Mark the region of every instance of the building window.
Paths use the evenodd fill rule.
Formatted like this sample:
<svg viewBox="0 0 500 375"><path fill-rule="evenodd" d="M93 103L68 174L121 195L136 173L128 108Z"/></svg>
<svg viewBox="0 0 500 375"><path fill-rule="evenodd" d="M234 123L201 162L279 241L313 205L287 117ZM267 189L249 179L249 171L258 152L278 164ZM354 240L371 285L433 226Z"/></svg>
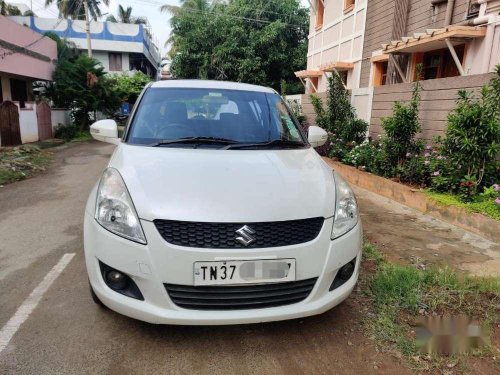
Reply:
<svg viewBox="0 0 500 375"><path fill-rule="evenodd" d="M110 52L109 55L109 70L112 71L122 71L122 54L120 53L114 53Z"/></svg>
<svg viewBox="0 0 500 375"><path fill-rule="evenodd" d="M422 64L423 69L421 78L425 80L443 78L458 76L461 75L450 52L447 48L443 49L435 50L423 53L416 53L414 56L414 70L418 64ZM462 65L463 65L466 50L465 45L455 46L455 50ZM416 79L416 71L413 78Z"/></svg>
<svg viewBox="0 0 500 375"><path fill-rule="evenodd" d="M323 0L316 0L316 16L315 29L319 29L323 26L324 14L325 10Z"/></svg>
<svg viewBox="0 0 500 375"><path fill-rule="evenodd" d="M352 11L354 9L356 0L344 0L344 13L346 13Z"/></svg>
<svg viewBox="0 0 500 375"><path fill-rule="evenodd" d="M374 75L373 86L375 87L385 85L387 84L387 78L388 62L387 60L385 61L374 62Z"/></svg>
<svg viewBox="0 0 500 375"><path fill-rule="evenodd" d="M18 101L20 105L21 109L25 107L25 103L28 99L27 81L15 79L10 79L11 99L13 101Z"/></svg>

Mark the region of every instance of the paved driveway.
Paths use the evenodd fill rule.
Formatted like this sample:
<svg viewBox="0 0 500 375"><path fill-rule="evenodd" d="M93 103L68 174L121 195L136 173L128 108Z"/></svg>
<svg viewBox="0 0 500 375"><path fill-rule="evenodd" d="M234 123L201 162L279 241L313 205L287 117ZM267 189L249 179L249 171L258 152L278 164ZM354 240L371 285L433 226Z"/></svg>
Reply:
<svg viewBox="0 0 500 375"><path fill-rule="evenodd" d="M46 174L0 188L0 328L0 374L90 373L129 374L159 373L163 374L206 373L229 374L258 373L287 374L305 373L346 374L391 373L403 374L408 372L393 355L378 352L375 342L366 337L362 324L369 314L359 302L363 294L358 290L343 304L320 316L284 322L226 327L192 327L156 326L132 320L96 306L89 297L82 247L82 224L84 205L89 192L105 166L114 146L94 142L71 146L55 153L55 162ZM358 191L365 229L369 237L378 242L394 260L408 262L417 254L416 262L446 261L450 249L464 249L470 258L481 256L491 260L498 254L492 244L446 225L419 215L364 191Z"/></svg>
<svg viewBox="0 0 500 375"><path fill-rule="evenodd" d="M264 324L223 327L193 327L155 326L132 320L96 306L89 297L82 245L82 223L85 200L113 151L113 146L95 142L73 146L56 152L54 164L46 174L0 188L0 328L0 373L44 374L49 373L106 373L115 374L173 373L177 374L196 373L240 374L247 373L297 373L360 374L375 371L375 367L382 373L406 373L396 358L378 353L373 342L364 336L360 324L364 316L353 299L323 315L302 320ZM62 260L68 264L64 269L55 267Z"/></svg>

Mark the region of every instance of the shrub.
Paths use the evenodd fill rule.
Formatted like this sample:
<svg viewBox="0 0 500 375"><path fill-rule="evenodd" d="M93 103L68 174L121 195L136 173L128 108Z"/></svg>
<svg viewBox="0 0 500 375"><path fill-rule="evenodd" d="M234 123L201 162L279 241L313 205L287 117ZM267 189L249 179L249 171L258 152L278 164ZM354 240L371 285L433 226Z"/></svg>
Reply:
<svg viewBox="0 0 500 375"><path fill-rule="evenodd" d="M413 87L412 98L409 104L404 104L397 102L394 104L393 115L382 119L382 124L385 134L382 141L385 157L389 166L388 174L393 175L397 172L398 168L401 169L406 161L406 154L417 154L421 153L423 144L421 142L414 139L416 134L420 132L419 111L421 84L417 79ZM419 66L417 73L420 76L421 67Z"/></svg>
<svg viewBox="0 0 500 375"><path fill-rule="evenodd" d="M339 132L342 139L346 140L348 142L359 144L363 142L366 138L367 131L369 126L367 122L361 119L355 118L351 120L344 123Z"/></svg>
<svg viewBox="0 0 500 375"><path fill-rule="evenodd" d="M488 87L482 90L481 98L477 100L473 98L471 94L465 91L460 91L457 106L448 117L448 126L444 143L444 149L447 156L453 164L457 171L463 176L475 177L475 185L480 185L484 176L485 170L487 164L494 161L500 150L500 120L499 116L500 112L494 112L492 108L495 107L489 101L492 89ZM499 75L496 79L500 79L500 68L498 71Z"/></svg>
<svg viewBox="0 0 500 375"><path fill-rule="evenodd" d="M44 96L52 101L56 107L63 108L68 108L75 123L79 125L81 130L87 130L91 121L91 114L100 111L106 112L113 111L119 107L119 101L117 96L109 84L106 74L102 65L98 60L91 58L86 55L79 55L78 57L66 59L58 62L53 75L53 82L45 84Z"/></svg>
<svg viewBox="0 0 500 375"><path fill-rule="evenodd" d="M345 88L339 74L334 71L328 79L328 86L326 102L326 108L323 102L315 94L311 95L311 101L316 114L316 124L326 130L336 134L340 134L344 131L344 127L349 125L356 118L355 116L354 109L350 103L349 93ZM354 141L354 139L344 139L347 141Z"/></svg>
<svg viewBox="0 0 500 375"><path fill-rule="evenodd" d="M315 95L311 95L311 100L316 116L316 124L331 133L330 139L331 145L329 156L341 160L357 145L361 143L365 138L368 127L368 123L360 119L356 119L354 109L350 103L349 93L345 88L338 73L333 72L332 76L328 77L328 86L327 97L325 106L321 99Z"/></svg>
<svg viewBox="0 0 500 375"><path fill-rule="evenodd" d="M472 202L477 190L477 181L475 176L467 175L465 177L461 179L459 186L459 193L460 197L463 202Z"/></svg>
<svg viewBox="0 0 500 375"><path fill-rule="evenodd" d="M62 139L68 141L73 139L78 135L79 131L79 127L73 124L68 125L58 124L58 125L55 129L55 138Z"/></svg>
<svg viewBox="0 0 500 375"><path fill-rule="evenodd" d="M317 96L315 95L311 95L310 97L312 105L316 115L316 117L315 121L316 125L328 131L329 130L328 119L327 114L324 108L322 100Z"/></svg>
<svg viewBox="0 0 500 375"><path fill-rule="evenodd" d="M328 77L328 86L326 107L327 121L328 119L327 129L335 133L343 134L345 127L350 125L351 122L356 119L354 109L350 102L350 96L344 85L340 76L337 72L332 72L332 75ZM355 141L354 139L344 138L347 141Z"/></svg>
<svg viewBox="0 0 500 375"><path fill-rule="evenodd" d="M408 157L404 164L398 169L398 173L402 182L408 183L414 185L423 186L427 186L430 181L429 174L429 169L426 158L422 155L414 155L408 154Z"/></svg>
<svg viewBox="0 0 500 375"><path fill-rule="evenodd" d="M346 164L349 164L369 172L373 172L377 173L379 168L378 165L380 158L381 151L379 147L376 143L366 140L361 144L353 147L352 150L347 153L346 154L343 160Z"/></svg>

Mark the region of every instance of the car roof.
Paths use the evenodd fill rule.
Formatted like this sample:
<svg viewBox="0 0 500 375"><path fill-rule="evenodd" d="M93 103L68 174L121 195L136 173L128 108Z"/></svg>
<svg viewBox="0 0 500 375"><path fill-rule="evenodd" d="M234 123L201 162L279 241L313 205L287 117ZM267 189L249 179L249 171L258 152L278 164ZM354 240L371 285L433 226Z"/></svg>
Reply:
<svg viewBox="0 0 500 375"><path fill-rule="evenodd" d="M249 84L244 83L224 81L206 80L164 80L155 82L150 86L153 88L196 88L219 89L249 91L255 92L276 93L272 88Z"/></svg>

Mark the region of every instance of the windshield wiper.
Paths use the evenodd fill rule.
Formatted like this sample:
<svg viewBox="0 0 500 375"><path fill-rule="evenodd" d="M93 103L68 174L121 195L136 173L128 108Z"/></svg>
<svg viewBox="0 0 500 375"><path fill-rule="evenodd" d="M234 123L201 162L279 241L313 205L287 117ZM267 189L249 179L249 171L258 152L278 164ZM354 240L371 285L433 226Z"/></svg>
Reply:
<svg viewBox="0 0 500 375"><path fill-rule="evenodd" d="M276 139L269 141L265 142L253 143L246 143L230 144L224 148L225 150L230 149L253 148L270 147L270 148L274 147L289 148L301 148L305 146L304 142L286 140L280 139Z"/></svg>
<svg viewBox="0 0 500 375"><path fill-rule="evenodd" d="M237 141L229 139L216 137L203 137L186 137L173 140L162 140L157 142L150 145L152 147L157 147L172 144L184 143L207 144L219 144L230 145L238 143Z"/></svg>

